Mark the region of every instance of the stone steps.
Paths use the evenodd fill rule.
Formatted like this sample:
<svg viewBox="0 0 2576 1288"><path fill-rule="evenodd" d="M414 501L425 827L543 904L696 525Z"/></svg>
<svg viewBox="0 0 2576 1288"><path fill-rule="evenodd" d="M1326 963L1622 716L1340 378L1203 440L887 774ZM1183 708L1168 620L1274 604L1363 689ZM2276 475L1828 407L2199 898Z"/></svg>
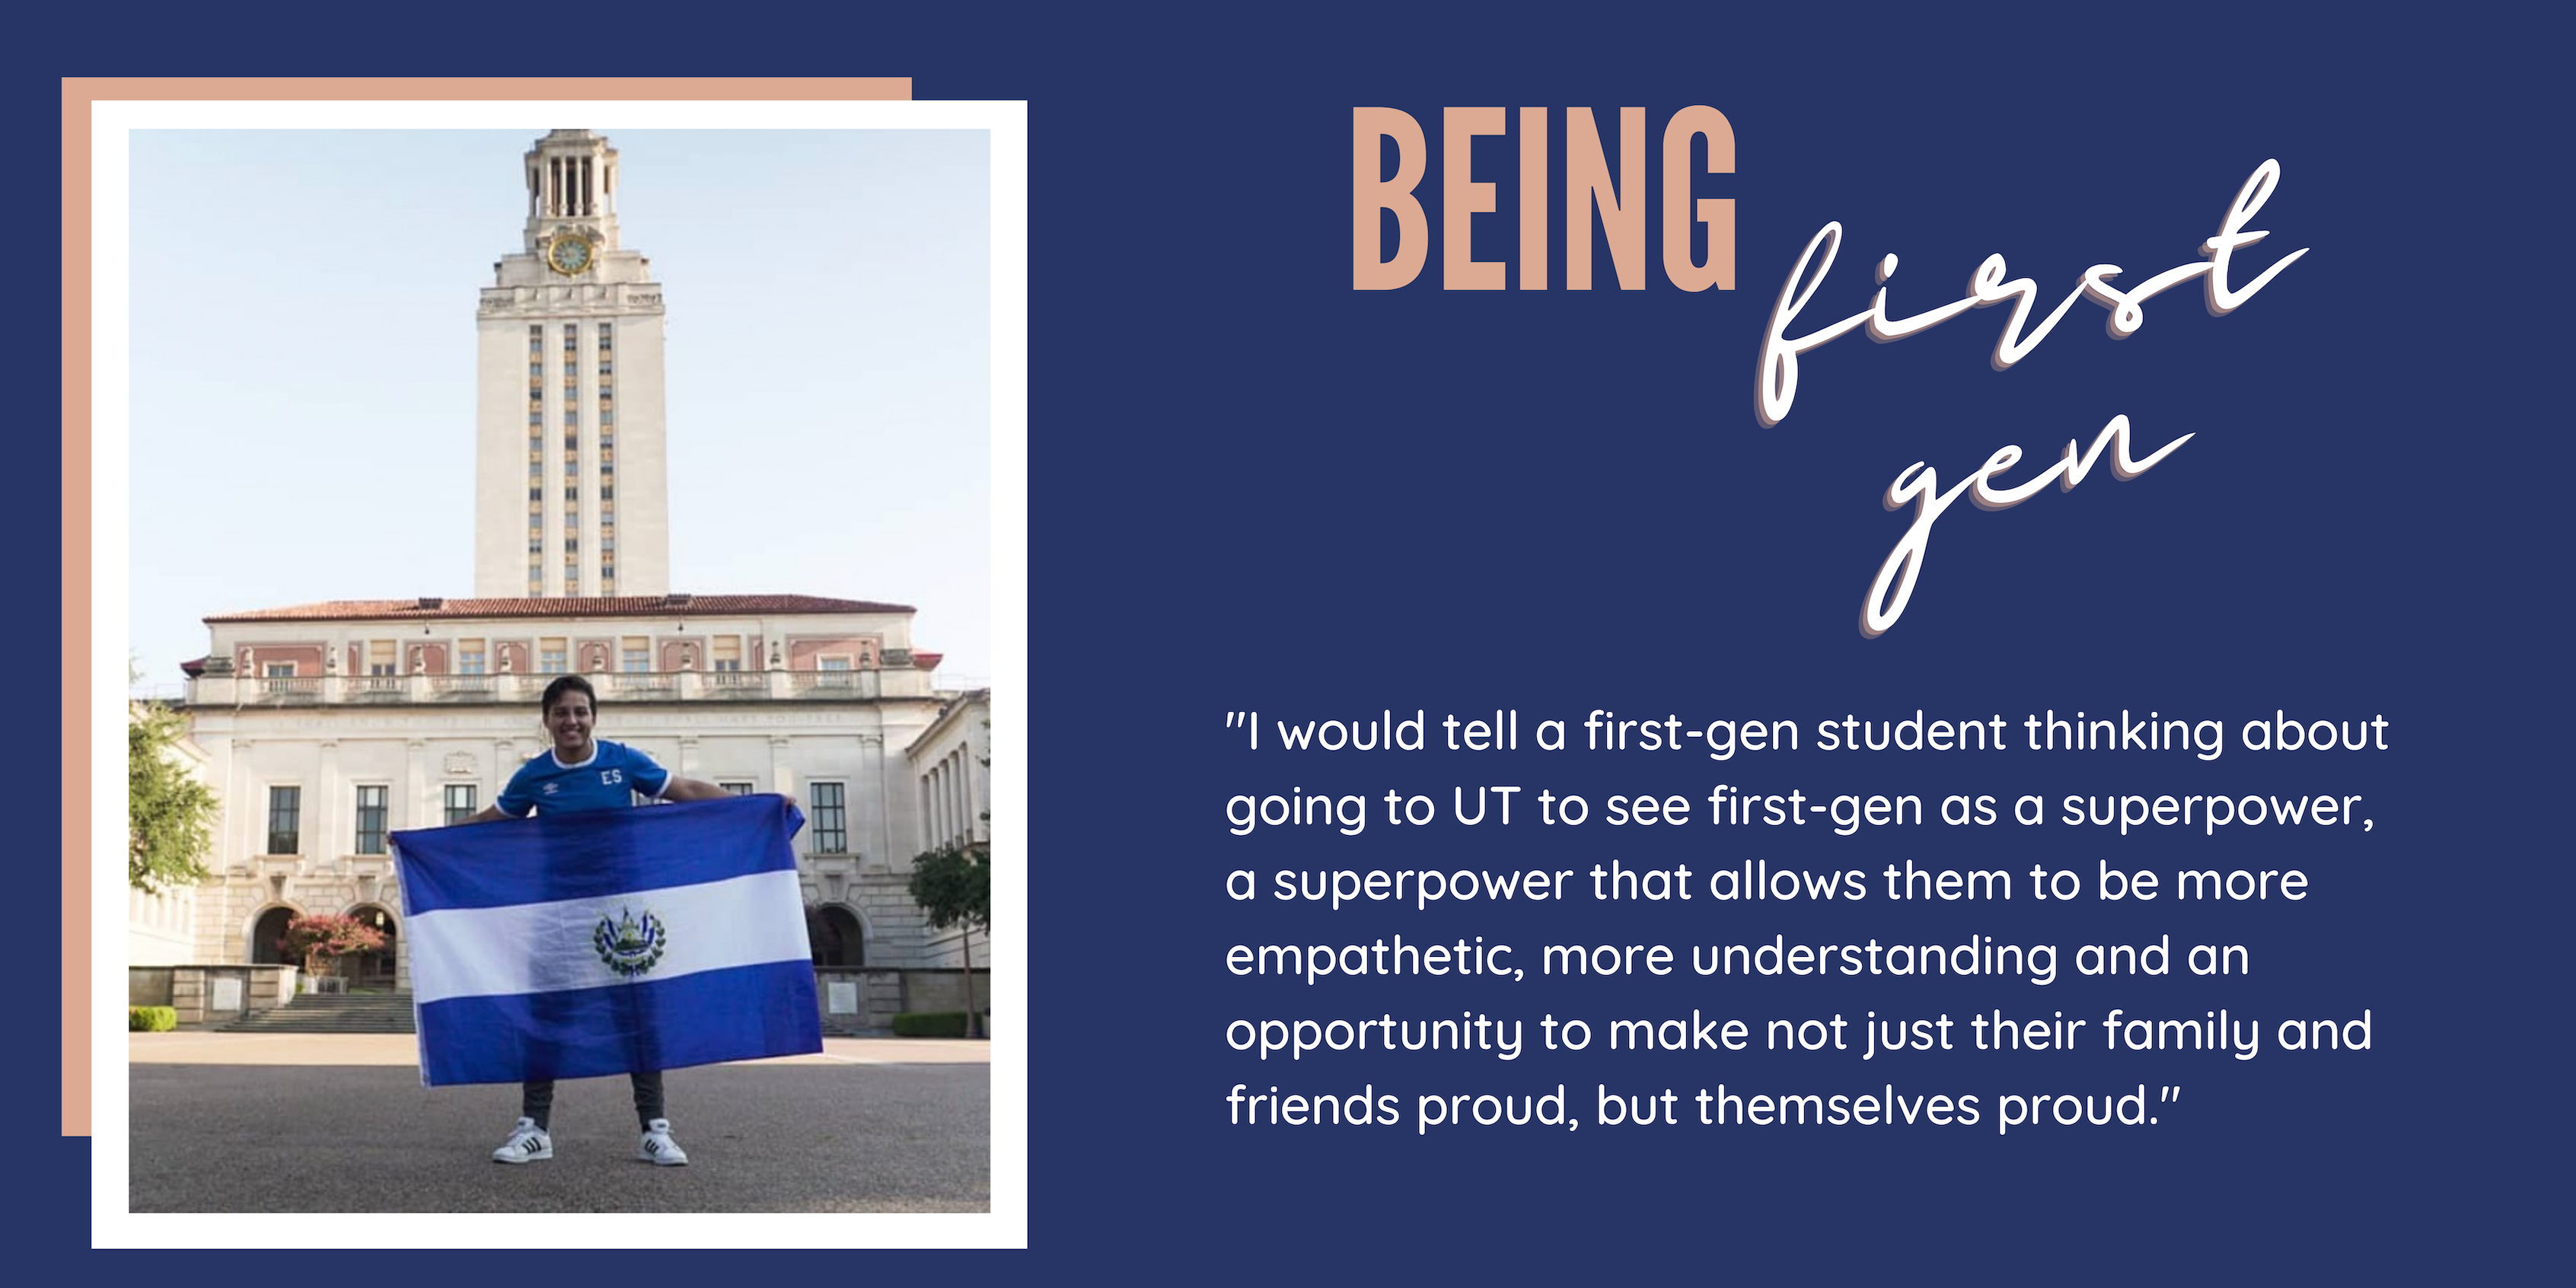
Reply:
<svg viewBox="0 0 2576 1288"><path fill-rule="evenodd" d="M317 1033L415 1033L414 1001L409 993L342 995L304 994L289 1003L219 1027L224 1032Z"/></svg>

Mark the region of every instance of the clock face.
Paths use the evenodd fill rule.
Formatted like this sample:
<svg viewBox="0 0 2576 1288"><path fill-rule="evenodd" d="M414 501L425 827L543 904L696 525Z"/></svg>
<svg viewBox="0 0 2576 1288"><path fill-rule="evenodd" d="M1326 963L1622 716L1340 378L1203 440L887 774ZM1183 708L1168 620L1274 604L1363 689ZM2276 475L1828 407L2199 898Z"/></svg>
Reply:
<svg viewBox="0 0 2576 1288"><path fill-rule="evenodd" d="M546 256L549 266L559 273L567 275L579 274L591 266L593 252L589 241L576 235L566 234L553 239Z"/></svg>

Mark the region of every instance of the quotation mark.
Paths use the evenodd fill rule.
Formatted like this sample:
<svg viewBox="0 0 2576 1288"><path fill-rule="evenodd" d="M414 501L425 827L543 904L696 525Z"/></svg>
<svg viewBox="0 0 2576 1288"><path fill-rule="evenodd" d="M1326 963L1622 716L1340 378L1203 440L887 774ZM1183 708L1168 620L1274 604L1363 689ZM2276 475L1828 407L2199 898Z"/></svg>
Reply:
<svg viewBox="0 0 2576 1288"><path fill-rule="evenodd" d="M2182 1089L2177 1085L2167 1085L2160 1088L2159 1102L2168 1104L2178 1102ZM2151 1125L2156 1124L2157 1118L2150 1116L2147 1121Z"/></svg>
<svg viewBox="0 0 2576 1288"><path fill-rule="evenodd" d="M1253 711L1233 712L1227 712L1226 727L1230 729L1240 727L1248 731L1250 748L1257 750L1258 738L1257 712Z"/></svg>

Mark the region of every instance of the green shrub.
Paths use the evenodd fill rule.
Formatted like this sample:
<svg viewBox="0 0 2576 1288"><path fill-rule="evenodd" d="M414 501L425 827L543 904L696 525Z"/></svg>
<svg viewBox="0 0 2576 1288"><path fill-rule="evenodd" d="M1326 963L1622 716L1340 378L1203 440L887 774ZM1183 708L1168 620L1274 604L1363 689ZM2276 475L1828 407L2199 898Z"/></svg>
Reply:
<svg viewBox="0 0 2576 1288"><path fill-rule="evenodd" d="M167 1006L129 1006L129 1032L161 1032L175 1030L178 1022L175 1008Z"/></svg>
<svg viewBox="0 0 2576 1288"><path fill-rule="evenodd" d="M892 1025L895 1035L906 1037L966 1037L966 1013L962 1011L949 1012L899 1013L893 1017ZM988 1030L990 1011L979 1011Z"/></svg>

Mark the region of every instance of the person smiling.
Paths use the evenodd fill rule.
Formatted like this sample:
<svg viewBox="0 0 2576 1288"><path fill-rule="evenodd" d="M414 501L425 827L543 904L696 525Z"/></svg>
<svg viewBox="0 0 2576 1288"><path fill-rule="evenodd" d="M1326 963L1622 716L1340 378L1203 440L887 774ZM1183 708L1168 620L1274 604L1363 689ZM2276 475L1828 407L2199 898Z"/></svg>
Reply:
<svg viewBox="0 0 2576 1288"><path fill-rule="evenodd" d="M581 676L568 674L551 681L541 699L542 722L553 747L520 766L495 802L464 821L470 823L529 817L533 813L567 813L629 808L637 795L659 801L717 800L730 795L718 785L669 773L648 755L622 744L594 738L598 706L593 686ZM522 1114L506 1142L492 1153L495 1162L519 1164L552 1158L549 1122L555 1082L547 1078L524 1083ZM635 1108L643 1133L637 1157L659 1165L685 1165L689 1158L673 1139L665 1110L661 1073L657 1070L632 1073Z"/></svg>

